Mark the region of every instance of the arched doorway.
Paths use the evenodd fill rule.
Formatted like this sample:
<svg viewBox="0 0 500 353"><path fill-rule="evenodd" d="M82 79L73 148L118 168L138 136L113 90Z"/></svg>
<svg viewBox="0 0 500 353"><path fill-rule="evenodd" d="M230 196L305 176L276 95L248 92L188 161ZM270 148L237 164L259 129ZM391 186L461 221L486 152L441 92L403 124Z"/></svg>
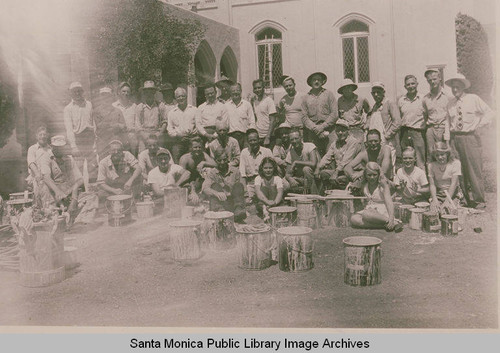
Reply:
<svg viewBox="0 0 500 353"><path fill-rule="evenodd" d="M233 82L237 82L238 63L235 55L231 47L227 46L223 52L220 62L220 76L225 76L232 80Z"/></svg>
<svg viewBox="0 0 500 353"><path fill-rule="evenodd" d="M203 90L201 88L206 84L214 81L216 65L216 59L214 54L210 46L206 40L203 40L200 44L197 51L195 55L194 62L196 82L196 102L198 106L205 101Z"/></svg>

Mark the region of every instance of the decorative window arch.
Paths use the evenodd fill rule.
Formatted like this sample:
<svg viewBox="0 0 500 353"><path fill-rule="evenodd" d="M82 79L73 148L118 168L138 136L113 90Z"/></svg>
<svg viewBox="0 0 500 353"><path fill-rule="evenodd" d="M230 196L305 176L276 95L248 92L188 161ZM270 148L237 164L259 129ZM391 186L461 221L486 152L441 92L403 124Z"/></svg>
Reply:
<svg viewBox="0 0 500 353"><path fill-rule="evenodd" d="M254 38L256 47L257 69L258 77L262 79L265 84L265 88L272 90L280 85L280 79L283 74L283 56L284 36L285 28L277 23L270 21L265 21L253 27L253 29L249 32L254 35Z"/></svg>
<svg viewBox="0 0 500 353"><path fill-rule="evenodd" d="M342 66L343 78L350 78L356 83L369 83L371 78L370 69L370 50L369 46L370 38L370 25L365 21L357 17L352 17L339 25L339 30L341 39L342 53Z"/></svg>

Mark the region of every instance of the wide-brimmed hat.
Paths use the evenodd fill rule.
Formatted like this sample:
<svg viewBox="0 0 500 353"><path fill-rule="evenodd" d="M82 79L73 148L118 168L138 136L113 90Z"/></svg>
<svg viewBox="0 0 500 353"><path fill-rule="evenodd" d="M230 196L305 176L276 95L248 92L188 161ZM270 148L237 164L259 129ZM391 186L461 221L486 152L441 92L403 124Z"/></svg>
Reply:
<svg viewBox="0 0 500 353"><path fill-rule="evenodd" d="M347 78L343 80L340 87L338 88L337 92L340 94L342 94L342 90L347 87L353 87L353 91L357 89L358 87L358 85L354 83L351 79Z"/></svg>
<svg viewBox="0 0 500 353"><path fill-rule="evenodd" d="M335 124L335 126L343 126L347 128L349 128L350 125L349 125L348 121L347 121L343 119L338 119Z"/></svg>
<svg viewBox="0 0 500 353"><path fill-rule="evenodd" d="M310 86L312 86L311 81L313 76L316 75L320 75L325 83L326 83L327 79L327 75L322 72L315 72L308 76L307 80L307 84Z"/></svg>
<svg viewBox="0 0 500 353"><path fill-rule="evenodd" d="M156 87L154 81L150 80L146 81L145 80L143 87L140 88L141 91L146 90L153 90L157 91L158 89L158 87Z"/></svg>
<svg viewBox="0 0 500 353"><path fill-rule="evenodd" d="M51 145L55 147L59 147L67 145L66 144L66 139L64 135L56 135L51 138Z"/></svg>
<svg viewBox="0 0 500 353"><path fill-rule="evenodd" d="M168 83L167 81L166 83L164 83L160 86L159 90L162 91L172 90L174 89L172 84Z"/></svg>
<svg viewBox="0 0 500 353"><path fill-rule="evenodd" d="M225 84L227 85L231 85L235 83L224 75L214 84L219 88L222 88L220 87Z"/></svg>
<svg viewBox="0 0 500 353"><path fill-rule="evenodd" d="M458 73L454 75L454 76L447 80L445 82L446 85L451 87L451 85L454 81L458 81L462 83L464 85L464 89L466 89L470 87L470 81L465 78L465 76L459 73Z"/></svg>
<svg viewBox="0 0 500 353"><path fill-rule="evenodd" d="M72 82L69 87L69 90L72 90L76 88L80 88L83 89L83 87L81 83L77 81L73 82Z"/></svg>
<svg viewBox="0 0 500 353"><path fill-rule="evenodd" d="M381 82L373 82L371 86L372 90L374 88L380 88L384 90L385 92L385 85Z"/></svg>
<svg viewBox="0 0 500 353"><path fill-rule="evenodd" d="M424 77L427 77L428 74L433 73L440 73L438 69L434 68L429 68L431 69L427 69L424 73Z"/></svg>
<svg viewBox="0 0 500 353"><path fill-rule="evenodd" d="M122 146L123 148L123 144L120 140L114 139L115 140L111 140L108 144L108 146L111 146L113 144L118 144Z"/></svg>

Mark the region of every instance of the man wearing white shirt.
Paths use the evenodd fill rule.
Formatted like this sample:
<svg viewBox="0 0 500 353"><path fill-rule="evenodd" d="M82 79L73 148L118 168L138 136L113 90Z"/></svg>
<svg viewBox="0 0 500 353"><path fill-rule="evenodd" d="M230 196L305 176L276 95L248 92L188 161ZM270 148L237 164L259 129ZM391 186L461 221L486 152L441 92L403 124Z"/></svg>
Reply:
<svg viewBox="0 0 500 353"><path fill-rule="evenodd" d="M270 146L271 137L274 130L276 112L276 108L273 99L268 96L264 96L264 83L262 79L253 80L253 93L256 95L250 100L255 114L256 122L256 129L257 129L261 145L266 146Z"/></svg>
<svg viewBox="0 0 500 353"><path fill-rule="evenodd" d="M172 187L179 187L188 180L190 176L190 172L176 164L170 164L170 155L167 149L160 148L157 153L157 158L158 166L151 170L148 175L148 184L150 184L154 194L157 197L163 197L164 193L164 189Z"/></svg>
<svg viewBox="0 0 500 353"><path fill-rule="evenodd" d="M227 120L228 116L226 108L223 103L216 99L216 88L214 84L210 84L204 88L204 93L207 100L198 107L200 113L196 122L196 127L199 134L210 142L216 138L216 124L217 120Z"/></svg>
<svg viewBox="0 0 500 353"><path fill-rule="evenodd" d="M229 122L229 135L234 138L239 142L240 150L243 149L245 139L245 133L250 128L256 129L254 112L251 105L248 101L241 99L241 85L238 83L231 86L231 100L226 103L225 105L228 112Z"/></svg>
<svg viewBox="0 0 500 353"><path fill-rule="evenodd" d="M135 133L135 117L137 106L131 99L131 85L127 82L121 82L118 87L118 100L113 103L113 106L121 111L124 117L126 126L127 134L127 146L134 155L138 155L138 140Z"/></svg>

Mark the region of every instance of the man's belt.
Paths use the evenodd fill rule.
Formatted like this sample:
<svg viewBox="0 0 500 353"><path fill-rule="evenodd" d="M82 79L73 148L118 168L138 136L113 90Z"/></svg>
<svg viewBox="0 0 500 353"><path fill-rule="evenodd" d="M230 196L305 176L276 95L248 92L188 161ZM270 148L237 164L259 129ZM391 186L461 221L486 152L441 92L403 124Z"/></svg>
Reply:
<svg viewBox="0 0 500 353"><path fill-rule="evenodd" d="M432 127L436 128L443 127L444 129L445 123L443 122L440 123L430 124L427 125L427 127Z"/></svg>
<svg viewBox="0 0 500 353"><path fill-rule="evenodd" d="M421 128L415 128L406 126L402 126L402 128L415 131L420 132L424 132L425 129Z"/></svg>
<svg viewBox="0 0 500 353"><path fill-rule="evenodd" d="M451 131L449 132L453 135L462 136L471 135L475 135L476 132L474 131L466 131L468 132L462 131Z"/></svg>

